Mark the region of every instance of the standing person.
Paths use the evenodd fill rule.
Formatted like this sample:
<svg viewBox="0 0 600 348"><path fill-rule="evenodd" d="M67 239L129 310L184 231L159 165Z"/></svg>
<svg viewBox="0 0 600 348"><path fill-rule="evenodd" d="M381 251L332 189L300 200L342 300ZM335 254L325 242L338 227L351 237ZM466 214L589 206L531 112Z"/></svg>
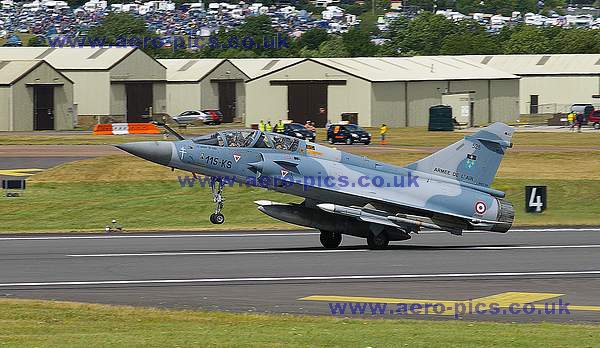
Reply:
<svg viewBox="0 0 600 348"><path fill-rule="evenodd" d="M385 137L387 132L387 126L386 124L382 124L380 128L380 141L381 145L385 145L386 143Z"/></svg>
<svg viewBox="0 0 600 348"><path fill-rule="evenodd" d="M332 124L330 120L327 120L325 127L327 131L331 125Z"/></svg>
<svg viewBox="0 0 600 348"><path fill-rule="evenodd" d="M581 132L581 128L583 123L583 120L584 118L582 113L577 113L576 117L577 131L579 133Z"/></svg>
<svg viewBox="0 0 600 348"><path fill-rule="evenodd" d="M276 125L275 131L278 133L283 134L284 132L285 127L282 121L283 120L279 120L277 124Z"/></svg>
<svg viewBox="0 0 600 348"><path fill-rule="evenodd" d="M567 117L568 122L570 127L570 131L574 131L575 121L575 114L574 112L570 112Z"/></svg>
<svg viewBox="0 0 600 348"><path fill-rule="evenodd" d="M265 131L265 124L263 120L260 120L259 124L258 126L260 131Z"/></svg>
<svg viewBox="0 0 600 348"><path fill-rule="evenodd" d="M271 124L270 120L269 120L266 125L265 128L267 132L272 132L273 128L273 126Z"/></svg>

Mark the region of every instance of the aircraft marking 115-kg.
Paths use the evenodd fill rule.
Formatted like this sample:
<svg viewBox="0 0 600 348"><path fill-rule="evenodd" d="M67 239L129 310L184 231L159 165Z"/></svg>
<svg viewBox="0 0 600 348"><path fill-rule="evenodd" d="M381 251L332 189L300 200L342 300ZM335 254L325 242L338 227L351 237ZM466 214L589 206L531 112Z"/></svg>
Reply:
<svg viewBox="0 0 600 348"><path fill-rule="evenodd" d="M209 135L186 139L165 125L161 124L177 137L177 141L149 141L124 144L117 147L134 155L165 166L210 176L210 184L216 208L210 219L215 224L223 224L223 178L231 178L247 184L249 179L262 183L268 183L268 189L302 197L304 201L299 204L255 201L260 211L276 219L303 226L319 229L321 243L326 249L340 246L343 234L366 238L368 246L373 249L384 249L389 242L409 239L423 227L446 231L459 236L464 230L509 231L514 219L513 204L504 199L504 192L490 188L506 149L512 146L513 129L502 123L494 123L431 155L404 167L392 165L351 154L314 143L278 134L253 130L219 131Z"/></svg>

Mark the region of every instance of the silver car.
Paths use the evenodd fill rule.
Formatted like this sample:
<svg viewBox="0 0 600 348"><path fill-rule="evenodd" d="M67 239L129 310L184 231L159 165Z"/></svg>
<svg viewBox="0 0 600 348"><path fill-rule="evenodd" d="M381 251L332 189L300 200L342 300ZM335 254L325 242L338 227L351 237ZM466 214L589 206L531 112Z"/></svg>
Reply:
<svg viewBox="0 0 600 348"><path fill-rule="evenodd" d="M207 124L213 122L212 117L205 113L200 111L194 110L189 110L191 111L186 111L176 116L171 118L178 124L189 124L197 122L201 122Z"/></svg>

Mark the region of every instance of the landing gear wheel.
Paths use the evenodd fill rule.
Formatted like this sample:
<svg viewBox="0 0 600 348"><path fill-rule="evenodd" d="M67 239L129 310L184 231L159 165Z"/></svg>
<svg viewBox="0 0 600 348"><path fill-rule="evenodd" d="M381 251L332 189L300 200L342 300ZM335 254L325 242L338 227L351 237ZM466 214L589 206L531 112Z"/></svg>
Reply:
<svg viewBox="0 0 600 348"><path fill-rule="evenodd" d="M593 128L597 130L600 130L600 123L597 122L593 124Z"/></svg>
<svg viewBox="0 0 600 348"><path fill-rule="evenodd" d="M376 250L380 250L384 249L388 246L389 242L389 238L385 232L382 232L377 235L370 233L369 234L367 238L367 244L369 249Z"/></svg>
<svg viewBox="0 0 600 348"><path fill-rule="evenodd" d="M334 142L332 137L328 137L328 139L327 139L329 144L333 144Z"/></svg>
<svg viewBox="0 0 600 348"><path fill-rule="evenodd" d="M327 249L334 249L338 247L341 243L342 239L342 235L341 233L326 231L321 231L320 237L320 241L323 246Z"/></svg>
<svg viewBox="0 0 600 348"><path fill-rule="evenodd" d="M219 213L217 214L211 214L210 217L210 222L214 224L223 224L225 219L223 214Z"/></svg>
<svg viewBox="0 0 600 348"><path fill-rule="evenodd" d="M224 216L221 212L224 206L224 200L222 196L223 184L221 178L211 177L210 183L211 191L213 196L213 200L215 204L215 212L210 217L211 223L216 224L222 224L225 220Z"/></svg>
<svg viewBox="0 0 600 348"><path fill-rule="evenodd" d="M350 137L345 140L346 145L352 145L353 143L353 139Z"/></svg>

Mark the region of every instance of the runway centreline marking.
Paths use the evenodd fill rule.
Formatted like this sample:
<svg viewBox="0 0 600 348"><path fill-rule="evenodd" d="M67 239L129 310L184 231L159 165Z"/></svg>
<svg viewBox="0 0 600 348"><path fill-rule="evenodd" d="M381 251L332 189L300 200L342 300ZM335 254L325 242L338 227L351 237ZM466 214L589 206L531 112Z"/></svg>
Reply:
<svg viewBox="0 0 600 348"><path fill-rule="evenodd" d="M296 236L319 235L319 232L284 232L262 233L237 233L223 233L217 234L213 233L209 234L166 234L144 235L117 235L69 236L38 236L26 237L22 236L18 237L0 237L0 241L12 241L35 240L58 240L81 239L110 239L121 238L125 239L129 238L133 239L138 238L186 238L209 237L215 238L226 237L260 237L283 236ZM525 229L511 230L508 232L600 232L600 228L561 228L553 229L550 228L546 229ZM426 234L447 233L443 231L422 231ZM483 231L465 231L465 234L474 233L490 233Z"/></svg>
<svg viewBox="0 0 600 348"><path fill-rule="evenodd" d="M260 237L283 236L295 236L318 235L320 234L317 232L291 232L287 233L243 233L205 234L167 234L145 235L105 235L83 236L47 236L25 237L0 237L0 241L47 240L93 239L115 239L158 238L187 238L210 237L216 238L225 237Z"/></svg>
<svg viewBox="0 0 600 348"><path fill-rule="evenodd" d="M290 254L313 253L333 253L356 252L361 252L370 251L367 249L357 249L353 250L337 249L335 250L323 249L317 250L270 250L248 251L222 251L200 252L171 252L149 253L126 253L104 254L77 254L65 255L69 257L120 257L143 256L179 256L202 255L214 255L218 256L229 255L263 254Z"/></svg>
<svg viewBox="0 0 600 348"><path fill-rule="evenodd" d="M589 270L587 271L550 271L528 272L492 272L480 273L416 274L374 275L351 275L329 276L302 276L280 277L251 277L229 278L209 278L187 279L164 279L142 280L114 280L92 281L69 281L35 282L0 283L0 287L34 287L88 285L114 285L157 284L212 283L249 282L265 282L315 280L351 280L374 279L410 279L433 278L463 278L486 277L520 277L570 275L600 275L600 270Z"/></svg>

